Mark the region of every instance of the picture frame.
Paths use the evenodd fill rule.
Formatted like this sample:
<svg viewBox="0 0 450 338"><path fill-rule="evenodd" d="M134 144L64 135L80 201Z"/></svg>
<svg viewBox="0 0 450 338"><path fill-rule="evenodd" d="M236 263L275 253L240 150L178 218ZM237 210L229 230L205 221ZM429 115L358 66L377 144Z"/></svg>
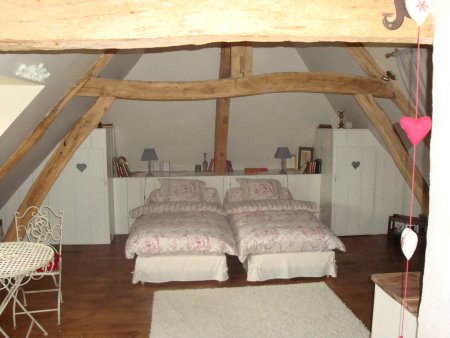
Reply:
<svg viewBox="0 0 450 338"><path fill-rule="evenodd" d="M161 161L161 171L166 172L170 172L170 161Z"/></svg>
<svg viewBox="0 0 450 338"><path fill-rule="evenodd" d="M313 147L299 147L298 156L298 162L297 166L301 173L303 173L303 171L306 167L308 162L313 160Z"/></svg>
<svg viewBox="0 0 450 338"><path fill-rule="evenodd" d="M152 172L158 172L162 171L162 165L161 161L159 161L155 160L157 161L152 161L151 164L152 168Z"/></svg>
<svg viewBox="0 0 450 338"><path fill-rule="evenodd" d="M295 170L299 169L298 168L297 155L291 155L291 158L287 158L286 161L286 169Z"/></svg>

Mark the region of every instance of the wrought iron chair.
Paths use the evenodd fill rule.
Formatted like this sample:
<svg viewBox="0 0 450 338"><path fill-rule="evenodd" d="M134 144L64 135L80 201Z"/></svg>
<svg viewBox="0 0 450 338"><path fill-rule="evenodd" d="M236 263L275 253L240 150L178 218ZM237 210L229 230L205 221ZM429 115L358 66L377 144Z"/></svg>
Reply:
<svg viewBox="0 0 450 338"><path fill-rule="evenodd" d="M61 304L63 301L61 289L62 271L62 249L63 219L63 211L56 212L49 206L43 206L39 208L35 206L31 206L21 215L16 213L15 218L16 232L18 241L23 241L36 242L46 244L52 247L54 251L54 259L44 268L37 271L32 278L35 279L40 279L46 276L51 276L56 288L41 290L27 290L20 288L18 292L23 294L23 304L27 307L26 296L32 294L44 292L57 292L57 303L56 307L52 308L32 310L28 312L32 313L51 312L56 310L58 319L57 324L60 325L61 319L60 320ZM16 310L16 300L13 307L13 326L16 327L16 316L26 314L25 312ZM24 234L21 238L20 234ZM29 220L24 224L27 219Z"/></svg>

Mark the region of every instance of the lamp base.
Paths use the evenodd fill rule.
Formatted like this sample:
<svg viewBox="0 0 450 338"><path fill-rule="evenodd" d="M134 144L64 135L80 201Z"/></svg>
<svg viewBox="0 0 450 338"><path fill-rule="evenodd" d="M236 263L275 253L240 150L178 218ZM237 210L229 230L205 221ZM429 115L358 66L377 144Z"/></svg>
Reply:
<svg viewBox="0 0 450 338"><path fill-rule="evenodd" d="M281 172L280 170L279 174L287 174L286 169L285 171L286 167L286 160L287 159L283 158L281 160Z"/></svg>
<svg viewBox="0 0 450 338"><path fill-rule="evenodd" d="M148 177L149 176L153 176L152 171L151 161L148 161L148 172L146 176Z"/></svg>

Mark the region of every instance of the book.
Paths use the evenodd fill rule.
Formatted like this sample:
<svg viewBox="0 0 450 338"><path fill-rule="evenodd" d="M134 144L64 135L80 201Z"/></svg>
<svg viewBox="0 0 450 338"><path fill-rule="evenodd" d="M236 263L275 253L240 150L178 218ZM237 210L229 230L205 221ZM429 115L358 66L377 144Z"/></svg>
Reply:
<svg viewBox="0 0 450 338"><path fill-rule="evenodd" d="M268 168L246 168L245 167L244 172L246 175L257 174L260 172L267 172L268 170Z"/></svg>
<svg viewBox="0 0 450 338"><path fill-rule="evenodd" d="M307 169L307 173L311 174L315 174L316 172L316 162L314 161L309 161L308 164Z"/></svg>
<svg viewBox="0 0 450 338"><path fill-rule="evenodd" d="M319 124L317 128L322 129L332 129L332 125L330 124Z"/></svg>
<svg viewBox="0 0 450 338"><path fill-rule="evenodd" d="M208 170L206 171L211 172L215 171L214 170L215 164L215 160L213 159L211 159L209 165Z"/></svg>
<svg viewBox="0 0 450 338"><path fill-rule="evenodd" d="M117 177L122 177L122 173L119 163L118 159L116 157L112 160L114 161L114 165L116 172Z"/></svg>

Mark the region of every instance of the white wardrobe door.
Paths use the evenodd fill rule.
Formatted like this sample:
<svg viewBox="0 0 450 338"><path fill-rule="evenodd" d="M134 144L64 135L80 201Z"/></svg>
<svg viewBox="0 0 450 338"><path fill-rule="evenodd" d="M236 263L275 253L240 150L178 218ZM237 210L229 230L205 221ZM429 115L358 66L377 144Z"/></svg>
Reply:
<svg viewBox="0 0 450 338"><path fill-rule="evenodd" d="M86 176L87 182L89 189L80 189L78 196L89 201L88 212L84 213L83 210L78 210L78 198L77 201L77 221L82 217L90 217L87 219L89 226L90 242L98 244L110 244L109 204L108 184L107 174L106 153L106 148L89 148L87 153L89 166L85 171L89 170ZM81 181L81 174L79 178Z"/></svg>
<svg viewBox="0 0 450 338"><path fill-rule="evenodd" d="M360 200L361 170L355 170L351 162L360 162L360 149L355 147L340 146L336 146L335 151L336 161L334 177L333 200L333 218L332 229L338 235L354 234L355 229L359 229L359 212L358 212Z"/></svg>
<svg viewBox="0 0 450 338"><path fill-rule="evenodd" d="M81 146L77 151L61 174L49 193L49 203L57 210L64 210L64 223L63 244L105 244L110 243L110 232L109 225L107 181L106 174L106 157L104 148L90 148Z"/></svg>
<svg viewBox="0 0 450 338"><path fill-rule="evenodd" d="M51 205L54 210L62 210L64 213L63 224L64 222L63 235L63 244L76 244L81 243L79 237L83 229L79 229L76 217L75 177L77 174L78 169L76 169L77 160L73 157L67 164L48 194L49 205Z"/></svg>

